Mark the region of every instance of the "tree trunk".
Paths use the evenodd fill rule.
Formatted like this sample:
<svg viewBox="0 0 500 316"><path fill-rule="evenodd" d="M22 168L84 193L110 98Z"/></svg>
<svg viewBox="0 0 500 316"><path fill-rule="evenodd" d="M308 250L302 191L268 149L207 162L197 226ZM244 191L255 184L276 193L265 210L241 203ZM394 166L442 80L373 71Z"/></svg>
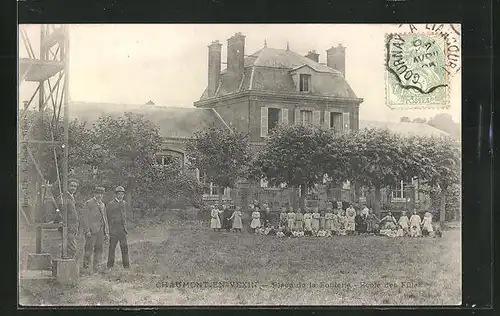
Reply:
<svg viewBox="0 0 500 316"><path fill-rule="evenodd" d="M381 205L381 189L380 184L375 184L374 186L375 196L373 208L374 214L378 217L380 217Z"/></svg>
<svg viewBox="0 0 500 316"><path fill-rule="evenodd" d="M301 193L299 201L299 206L301 210L304 210L305 206L306 191L307 193L306 186L304 185L300 185L299 188Z"/></svg>
<svg viewBox="0 0 500 316"><path fill-rule="evenodd" d="M440 194L440 223L442 224L445 222L446 218L446 211L445 207L446 203L446 189L442 188Z"/></svg>

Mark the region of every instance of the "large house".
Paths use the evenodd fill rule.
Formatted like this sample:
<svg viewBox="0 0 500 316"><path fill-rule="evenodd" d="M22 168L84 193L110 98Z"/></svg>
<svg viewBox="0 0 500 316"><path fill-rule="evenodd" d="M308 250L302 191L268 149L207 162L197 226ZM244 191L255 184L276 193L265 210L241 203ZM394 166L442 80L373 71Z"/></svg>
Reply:
<svg viewBox="0 0 500 316"><path fill-rule="evenodd" d="M160 127L160 132L164 140L162 151L157 156L157 164L162 164L174 157L183 167L186 162L185 147L184 141L192 136L199 129L215 124L223 128L249 133L252 146L262 145L271 130L279 124L311 124L321 127L331 129L339 133L366 127L374 127L385 128L402 134L431 134L438 135L442 132L426 124L410 123L388 123L359 121L359 107L364 99L358 98L345 79L345 47L339 45L326 50L326 65L319 63L319 54L311 50L305 57L290 50L264 47L251 55L245 55L245 37L239 32L227 40L227 69L221 70L221 55L222 45L217 40L208 45L208 84L200 99L194 103L194 108L166 107L156 106L152 103L140 106L108 104L83 104L73 103L72 114L82 119L92 120L103 114L118 114L128 111L144 114ZM245 191L254 199L264 200L275 205L282 205L296 198L298 193L291 189L280 187L268 187L264 180L259 183L252 183ZM369 203L363 189L358 197L348 183L342 188L329 188L320 185L309 197L313 200L343 200ZM209 200L216 200L217 188L211 183L206 183L202 173L196 172L197 177L205 184L204 199ZM243 189L236 190L225 189L224 199L240 200ZM402 188L394 188L393 199L398 202L407 196L402 182Z"/></svg>

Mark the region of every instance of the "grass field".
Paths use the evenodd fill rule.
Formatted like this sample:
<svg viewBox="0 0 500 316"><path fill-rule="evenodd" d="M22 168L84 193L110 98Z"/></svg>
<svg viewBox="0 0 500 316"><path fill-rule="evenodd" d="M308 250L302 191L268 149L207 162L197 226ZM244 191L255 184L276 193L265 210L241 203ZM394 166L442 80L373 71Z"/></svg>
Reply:
<svg viewBox="0 0 500 316"><path fill-rule="evenodd" d="M20 304L69 305L209 305L213 304L232 305L407 305L448 305L459 304L461 300L461 235L458 229L445 231L442 238L392 238L376 236L347 236L324 238L279 239L275 237L254 235L247 233L214 232L197 222L191 222L181 226L165 224L145 228L140 231L132 231L129 237L130 245L131 271L124 271L120 266L120 260L114 270L80 278L79 284L73 288L54 284L23 289L20 294ZM46 243L53 252L57 253L58 249L55 236L47 236ZM21 257L32 246L24 246L21 240ZM171 282L192 282L174 286ZM117 249L117 259L121 257Z"/></svg>

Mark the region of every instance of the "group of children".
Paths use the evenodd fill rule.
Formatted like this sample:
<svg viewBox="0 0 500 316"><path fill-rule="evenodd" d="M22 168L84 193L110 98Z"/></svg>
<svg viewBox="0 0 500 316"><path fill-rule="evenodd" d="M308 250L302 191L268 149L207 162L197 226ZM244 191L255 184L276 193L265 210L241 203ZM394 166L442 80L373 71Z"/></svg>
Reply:
<svg viewBox="0 0 500 316"><path fill-rule="evenodd" d="M318 207L314 208L306 208L304 212L283 207L277 219L272 222L272 214L268 204L263 204L262 208L256 203L250 204L251 212L250 228L253 233L267 235L275 235L279 237L292 237L313 236L322 237L366 234L375 235L382 235L390 237L400 237L407 236L411 237L430 236L442 237L439 226L435 227L432 222L432 216L431 212L426 212L423 219L415 211L409 218L404 210L397 221L391 212L379 220L372 210L364 206L356 211L351 204L344 210L340 204L334 210L331 206L320 212ZM213 205L211 211L211 218L210 227L216 230L224 229L237 231L241 232L243 227L242 219L243 215L239 207Z"/></svg>

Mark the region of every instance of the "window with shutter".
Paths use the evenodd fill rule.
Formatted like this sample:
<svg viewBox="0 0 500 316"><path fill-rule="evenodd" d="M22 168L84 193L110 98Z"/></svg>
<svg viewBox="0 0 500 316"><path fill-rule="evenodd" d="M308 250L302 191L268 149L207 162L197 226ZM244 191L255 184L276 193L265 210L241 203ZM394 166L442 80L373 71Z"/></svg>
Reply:
<svg viewBox="0 0 500 316"><path fill-rule="evenodd" d="M343 113L343 131L345 132L349 132L350 130L350 117L349 113Z"/></svg>
<svg viewBox="0 0 500 316"><path fill-rule="evenodd" d="M261 137L267 137L268 135L268 108L266 107L261 107Z"/></svg>
<svg viewBox="0 0 500 316"><path fill-rule="evenodd" d="M281 109L277 108L268 108L268 126L267 124L268 133L272 131L279 123L281 114Z"/></svg>
<svg viewBox="0 0 500 316"><path fill-rule="evenodd" d="M288 109L282 109L281 112L281 123L284 124L288 124Z"/></svg>
<svg viewBox="0 0 500 316"><path fill-rule="evenodd" d="M318 111L313 111L312 116L312 121L313 125L317 126L318 128L320 125L320 113L322 112Z"/></svg>
<svg viewBox="0 0 500 316"><path fill-rule="evenodd" d="M299 109L296 109L294 115L294 122L296 125L300 125L301 123L301 117L300 113L301 114Z"/></svg>
<svg viewBox="0 0 500 316"><path fill-rule="evenodd" d="M313 119L312 120L313 112L309 110L302 110L300 111L301 117L301 122L303 126L308 125L312 123Z"/></svg>
<svg viewBox="0 0 500 316"><path fill-rule="evenodd" d="M330 127L330 123L331 119L330 121L331 116L330 111L325 111L324 114L324 127L325 129L329 129Z"/></svg>

